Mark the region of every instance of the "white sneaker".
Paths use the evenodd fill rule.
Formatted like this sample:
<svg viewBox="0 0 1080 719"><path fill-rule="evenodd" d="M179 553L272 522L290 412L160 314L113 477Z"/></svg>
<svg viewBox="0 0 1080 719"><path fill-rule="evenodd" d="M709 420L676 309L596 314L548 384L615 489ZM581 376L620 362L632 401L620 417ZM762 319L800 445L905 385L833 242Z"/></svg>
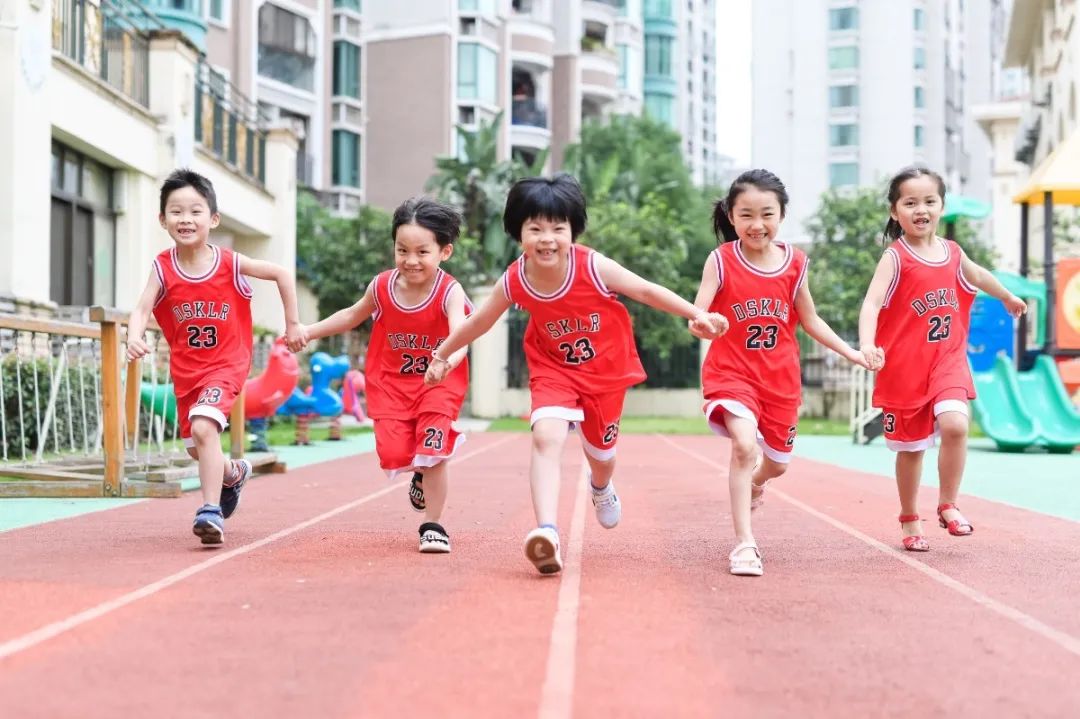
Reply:
<svg viewBox="0 0 1080 719"><path fill-rule="evenodd" d="M542 574L551 574L559 572L563 567L561 558L558 533L550 527L539 527L529 532L525 539L524 548L526 556Z"/></svg>
<svg viewBox="0 0 1080 719"><path fill-rule="evenodd" d="M592 487L590 478L590 488L592 492L592 501L597 519L601 526L607 529L615 528L621 519L621 503L614 489L613 480L602 490L598 490Z"/></svg>

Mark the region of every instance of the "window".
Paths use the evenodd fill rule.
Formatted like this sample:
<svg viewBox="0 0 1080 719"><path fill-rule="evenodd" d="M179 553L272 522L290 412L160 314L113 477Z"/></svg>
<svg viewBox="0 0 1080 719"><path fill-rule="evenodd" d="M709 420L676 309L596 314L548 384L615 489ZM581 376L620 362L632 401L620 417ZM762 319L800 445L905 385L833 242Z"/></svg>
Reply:
<svg viewBox="0 0 1080 719"><path fill-rule="evenodd" d="M488 47L470 42L463 42L459 44L458 69L458 94L460 99L473 99L493 105L497 104L497 62L496 53Z"/></svg>
<svg viewBox="0 0 1080 719"><path fill-rule="evenodd" d="M858 184L858 165L855 163L830 163L829 167L830 181L830 186L834 187L853 186Z"/></svg>
<svg viewBox="0 0 1080 719"><path fill-rule="evenodd" d="M334 0L334 8L341 8L350 9L358 12L362 12L361 0Z"/></svg>
<svg viewBox="0 0 1080 719"><path fill-rule="evenodd" d="M674 101L671 97L664 95L650 94L646 94L644 101L646 115L655 120L673 126L674 120L673 105Z"/></svg>
<svg viewBox="0 0 1080 719"><path fill-rule="evenodd" d="M925 31L926 27L925 18L925 11L920 8L915 8L913 12L913 27L915 31Z"/></svg>
<svg viewBox="0 0 1080 719"><path fill-rule="evenodd" d="M228 19L229 5L227 0L209 0L206 4L209 18L219 23L227 23Z"/></svg>
<svg viewBox="0 0 1080 719"><path fill-rule="evenodd" d="M671 0L644 0L644 16L656 18L672 18L672 4Z"/></svg>
<svg viewBox="0 0 1080 719"><path fill-rule="evenodd" d="M669 37L656 35L646 35L645 40L645 75L660 75L668 77L672 76L672 49L673 39Z"/></svg>
<svg viewBox="0 0 1080 719"><path fill-rule="evenodd" d="M829 10L829 29L832 31L838 31L855 30L858 26L858 8L854 7L846 7L842 8L833 8Z"/></svg>
<svg viewBox="0 0 1080 719"><path fill-rule="evenodd" d="M459 12L466 12L475 13L480 15L493 16L497 15L497 0L459 0L458 4Z"/></svg>
<svg viewBox="0 0 1080 719"><path fill-rule="evenodd" d="M625 44L617 44L618 62L618 87L625 90L628 86L628 63L629 57L628 46Z"/></svg>
<svg viewBox="0 0 1080 719"><path fill-rule="evenodd" d="M920 86L914 86L914 94L913 103L915 108L926 108L925 99L925 89Z"/></svg>
<svg viewBox="0 0 1080 719"><path fill-rule="evenodd" d="M258 66L259 74L304 90L314 91L314 71L317 43L315 32L307 18L269 4L261 6L259 13Z"/></svg>
<svg viewBox="0 0 1080 719"><path fill-rule="evenodd" d="M858 105L859 98L858 85L837 85L829 87L829 104L831 108L841 108L854 107Z"/></svg>
<svg viewBox="0 0 1080 719"><path fill-rule="evenodd" d="M344 41L334 41L333 94L337 96L346 96L358 99L361 97L360 90L360 47L350 42Z"/></svg>
<svg viewBox="0 0 1080 719"><path fill-rule="evenodd" d="M926 66L926 57L925 48L921 47L915 47L914 50L914 64L913 62L914 69L924 69Z"/></svg>
<svg viewBox="0 0 1080 719"><path fill-rule="evenodd" d="M857 47L851 46L828 48L828 65L830 70L854 69L858 67L859 59L859 51Z"/></svg>
<svg viewBox="0 0 1080 719"><path fill-rule="evenodd" d="M924 147L925 143L925 127L921 125L916 125L914 128L914 146L918 148Z"/></svg>
<svg viewBox="0 0 1080 719"><path fill-rule="evenodd" d="M332 185L360 188L360 138L358 134L344 130L333 130L332 137L333 152L332 165Z"/></svg>
<svg viewBox="0 0 1080 719"><path fill-rule="evenodd" d="M53 143L52 152L50 247L50 299L62 305L99 305L110 306L115 305L115 268L116 264L114 194L114 173L112 169L98 163L59 143Z"/></svg>
<svg viewBox="0 0 1080 719"><path fill-rule="evenodd" d="M858 145L858 125L854 124L832 124L829 128L829 144L833 147L844 147Z"/></svg>

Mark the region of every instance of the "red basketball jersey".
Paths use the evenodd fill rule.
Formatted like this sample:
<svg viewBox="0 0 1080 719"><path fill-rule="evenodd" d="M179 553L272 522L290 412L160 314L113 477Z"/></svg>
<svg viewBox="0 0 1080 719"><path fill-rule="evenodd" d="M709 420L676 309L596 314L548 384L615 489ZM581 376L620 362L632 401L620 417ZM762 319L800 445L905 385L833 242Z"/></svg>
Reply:
<svg viewBox="0 0 1080 719"><path fill-rule="evenodd" d="M432 352L444 342L450 331L446 308L449 292L458 282L448 273L438 269L430 294L421 303L407 307L396 298L393 289L399 273L396 269L382 272L373 279L373 294L376 307L365 366L368 413L373 419L413 419L423 412L433 412L457 418L468 387L468 363L467 358L436 386L425 386L424 377L430 363ZM466 298L466 314L471 314L472 306Z"/></svg>
<svg viewBox="0 0 1080 719"><path fill-rule="evenodd" d="M801 400L801 371L796 330L799 320L794 304L797 292L805 281L808 263L806 254L786 243L777 243L785 252L784 262L775 270L767 272L752 265L742 253L741 240L722 244L711 255L719 282L719 288L708 310L725 315L729 323L729 330L711 343L702 370L704 395L723 387L726 380L736 379L755 388L764 399L781 404L799 404Z"/></svg>
<svg viewBox="0 0 1080 719"><path fill-rule="evenodd" d="M563 382L569 381L585 394L600 394L626 388L641 382L647 377L637 354L630 316L626 308L604 284L595 267L597 254L589 248L576 244L571 247L566 278L561 288L546 296L529 285L525 275L526 259L524 255L509 266L502 279L506 297L531 315L524 337L524 349L531 380L546 376Z"/></svg>
<svg viewBox="0 0 1080 719"><path fill-rule="evenodd" d="M936 263L919 256L902 237L884 251L893 258L895 273L878 318L876 340L885 352L885 366L878 372L873 396L873 406L902 409L917 407L931 401L942 390L957 387L967 391L969 398L975 398L975 393L966 355L970 313L977 291L963 276L961 267L962 251L956 243L938 238L945 248L946 258Z"/></svg>
<svg viewBox="0 0 1080 719"><path fill-rule="evenodd" d="M180 397L200 387L203 380L210 377L231 379L241 388L250 370L252 351L251 287L239 271L238 255L228 249L208 244L215 255L211 269L204 275L197 277L186 274L181 268L174 248L163 251L154 260L153 267L162 285L152 311L170 347L170 363L175 395Z"/></svg>

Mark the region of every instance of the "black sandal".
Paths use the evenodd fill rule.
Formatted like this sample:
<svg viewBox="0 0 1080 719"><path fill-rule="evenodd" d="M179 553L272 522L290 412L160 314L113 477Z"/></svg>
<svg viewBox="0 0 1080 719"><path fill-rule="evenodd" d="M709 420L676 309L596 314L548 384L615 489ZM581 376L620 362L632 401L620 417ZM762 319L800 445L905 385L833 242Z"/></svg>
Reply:
<svg viewBox="0 0 1080 719"><path fill-rule="evenodd" d="M409 489L409 500L413 509L418 512L423 512L426 508L422 483L423 479L423 475L418 472L414 472Z"/></svg>

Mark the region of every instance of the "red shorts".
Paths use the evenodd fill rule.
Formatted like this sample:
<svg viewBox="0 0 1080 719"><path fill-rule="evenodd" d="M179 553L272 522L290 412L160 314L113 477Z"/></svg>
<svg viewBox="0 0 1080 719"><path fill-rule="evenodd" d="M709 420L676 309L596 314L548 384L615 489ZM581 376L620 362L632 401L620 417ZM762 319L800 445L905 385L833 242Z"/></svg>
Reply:
<svg viewBox="0 0 1080 719"><path fill-rule="evenodd" d="M228 420L231 410L240 390L239 386L231 380L215 378L209 378L197 388L177 398L177 416L179 423L179 434L187 448L196 446L191 436L191 419L197 416L207 417L215 421L222 432L228 427Z"/></svg>
<svg viewBox="0 0 1080 719"><path fill-rule="evenodd" d="M915 408L899 409L882 408L885 440L888 448L894 451L922 451L934 446L937 433L937 416L945 412L954 411L962 412L965 416L969 415L967 390L961 387L945 389L938 393L931 402Z"/></svg>
<svg viewBox="0 0 1080 719"><path fill-rule="evenodd" d="M585 451L595 460L608 461L614 457L626 390L622 389L601 394L584 394L570 385L543 378L536 381L530 380L530 387L532 407L530 424L535 424L539 419L554 418L566 420L579 427Z"/></svg>
<svg viewBox="0 0 1080 719"><path fill-rule="evenodd" d="M751 421L756 425L758 442L762 447L763 453L773 461L784 464L790 462L797 429L799 405L794 403L780 403L763 401L752 386L740 384L709 392L705 397L703 409L707 420L713 431L722 436L730 436L725 423L725 411Z"/></svg>
<svg viewBox="0 0 1080 719"><path fill-rule="evenodd" d="M448 415L437 413L422 413L415 419L376 419L374 425L376 452L380 461L380 466L392 480L400 473L434 466L454 455L464 441L464 436L454 426L454 420Z"/></svg>

